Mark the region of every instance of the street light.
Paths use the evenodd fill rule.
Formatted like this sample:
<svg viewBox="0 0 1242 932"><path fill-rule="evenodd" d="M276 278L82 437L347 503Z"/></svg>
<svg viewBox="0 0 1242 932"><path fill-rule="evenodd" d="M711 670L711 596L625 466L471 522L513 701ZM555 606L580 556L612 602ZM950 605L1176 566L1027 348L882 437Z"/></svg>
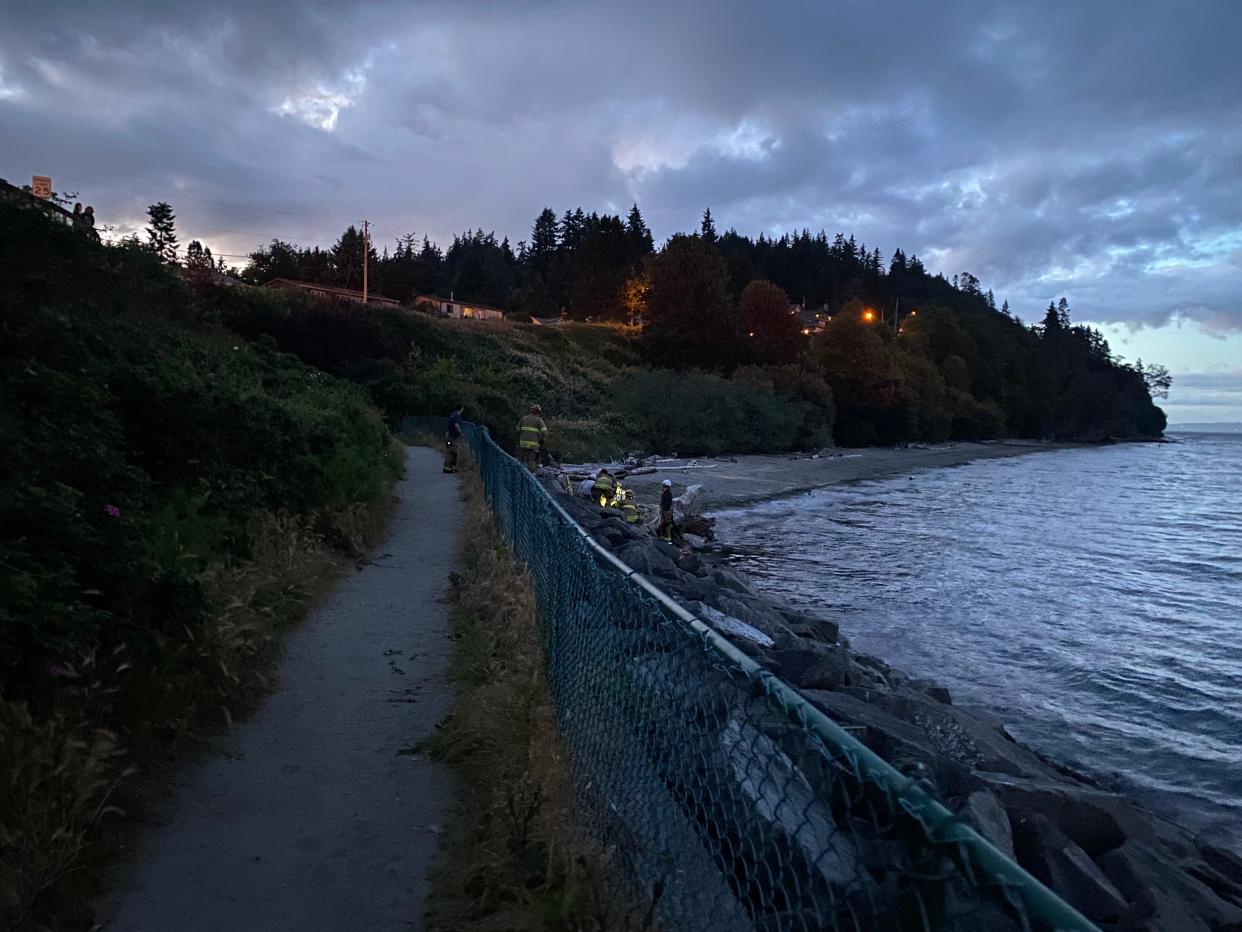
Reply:
<svg viewBox="0 0 1242 932"><path fill-rule="evenodd" d="M863 314L863 321L870 323L875 320L875 312L870 309L866 309Z"/></svg>

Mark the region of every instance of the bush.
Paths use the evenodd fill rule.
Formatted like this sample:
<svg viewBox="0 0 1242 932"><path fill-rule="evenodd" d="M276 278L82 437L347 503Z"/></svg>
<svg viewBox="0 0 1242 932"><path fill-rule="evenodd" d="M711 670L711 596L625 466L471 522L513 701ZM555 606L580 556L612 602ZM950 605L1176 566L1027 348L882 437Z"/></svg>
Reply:
<svg viewBox="0 0 1242 932"><path fill-rule="evenodd" d="M276 307L245 289L223 289L209 301L199 303L170 270L141 249L103 247L80 232L0 203L0 505L0 782L0 926L31 926L39 904L64 900L53 889L76 867L121 773L116 759L124 752L173 740L237 707L278 620L295 615L314 578L322 578L321 540L356 541L359 503L373 503L402 466L400 451L364 393L268 346L254 346L212 323L229 301Z"/></svg>
<svg viewBox="0 0 1242 932"><path fill-rule="evenodd" d="M809 404L783 397L767 387L730 380L698 371L634 370L617 381L614 398L620 417L625 419L628 431L648 450L694 455L729 453L767 453L793 450L807 416Z"/></svg>

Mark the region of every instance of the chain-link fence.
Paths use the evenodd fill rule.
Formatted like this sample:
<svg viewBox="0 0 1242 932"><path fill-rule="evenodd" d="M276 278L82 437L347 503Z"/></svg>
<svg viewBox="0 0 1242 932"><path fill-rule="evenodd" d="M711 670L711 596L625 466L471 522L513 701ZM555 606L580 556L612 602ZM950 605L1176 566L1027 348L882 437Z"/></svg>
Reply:
<svg viewBox="0 0 1242 932"><path fill-rule="evenodd" d="M594 542L529 472L493 442L485 429L466 423L464 430L499 528L534 579L549 685L588 828L608 849L664 928L717 930L1094 929L1093 925L947 811L924 787L896 771L783 683ZM406 418L405 430L444 434L446 420Z"/></svg>

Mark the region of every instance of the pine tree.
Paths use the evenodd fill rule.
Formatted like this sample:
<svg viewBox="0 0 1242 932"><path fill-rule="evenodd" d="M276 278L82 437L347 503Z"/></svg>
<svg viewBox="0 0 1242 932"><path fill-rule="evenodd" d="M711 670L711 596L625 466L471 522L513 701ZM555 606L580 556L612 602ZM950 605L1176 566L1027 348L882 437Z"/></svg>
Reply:
<svg viewBox="0 0 1242 932"><path fill-rule="evenodd" d="M558 248L559 230L557 218L550 208L545 207L538 216L532 228L531 238L527 253L527 257L531 268L538 273L545 274ZM567 220L571 216L567 213Z"/></svg>
<svg viewBox="0 0 1242 932"><path fill-rule="evenodd" d="M1069 305L1066 298L1062 296L1057 304L1056 314L1059 322L1059 326L1063 329L1068 329L1070 326L1070 320Z"/></svg>
<svg viewBox="0 0 1242 932"><path fill-rule="evenodd" d="M1007 317L1011 316L1009 305L1007 299L1002 303L1001 313Z"/></svg>
<svg viewBox="0 0 1242 932"><path fill-rule="evenodd" d="M1043 332L1045 336L1051 333L1059 333L1065 329L1062 324L1062 320L1054 303L1050 302L1046 311L1043 323Z"/></svg>
<svg viewBox="0 0 1242 932"><path fill-rule="evenodd" d="M710 208L707 208L702 216L700 234L701 238L710 243L716 243L718 237Z"/></svg>
<svg viewBox="0 0 1242 932"><path fill-rule="evenodd" d="M149 222L147 230L148 241L147 248L166 262L173 263L177 261L178 242L175 232L175 216L170 205L165 202L159 202L148 207Z"/></svg>
<svg viewBox="0 0 1242 932"><path fill-rule="evenodd" d="M986 293L986 300L988 307L992 310L996 310L993 292L990 288Z"/></svg>
<svg viewBox="0 0 1242 932"><path fill-rule="evenodd" d="M636 202L628 215L626 227L634 258L638 260L654 252L654 244L652 235L643 218Z"/></svg>

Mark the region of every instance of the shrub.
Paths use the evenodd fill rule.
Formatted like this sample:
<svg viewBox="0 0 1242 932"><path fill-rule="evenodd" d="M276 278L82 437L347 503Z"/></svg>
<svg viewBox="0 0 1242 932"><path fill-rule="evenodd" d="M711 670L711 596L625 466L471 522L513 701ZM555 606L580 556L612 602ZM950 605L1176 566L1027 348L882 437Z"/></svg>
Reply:
<svg viewBox="0 0 1242 932"><path fill-rule="evenodd" d="M269 345L252 345L212 323L231 300L280 310L280 305L245 289L225 289L199 303L174 274L140 249L103 247L85 235L0 203L0 505L0 782L0 926L28 922L38 899L61 901L52 889L71 871L93 834L120 773L116 759L124 751L177 738L233 709L278 620L296 613L310 580L322 578L321 540L355 541L357 505L374 502L403 464L391 436L361 390L308 367Z"/></svg>
<svg viewBox="0 0 1242 932"><path fill-rule="evenodd" d="M626 420L628 430L647 449L688 455L778 452L793 449L806 416L807 404L780 396L772 389L695 371L678 373L668 370L634 370L617 381L614 399L619 415Z"/></svg>

